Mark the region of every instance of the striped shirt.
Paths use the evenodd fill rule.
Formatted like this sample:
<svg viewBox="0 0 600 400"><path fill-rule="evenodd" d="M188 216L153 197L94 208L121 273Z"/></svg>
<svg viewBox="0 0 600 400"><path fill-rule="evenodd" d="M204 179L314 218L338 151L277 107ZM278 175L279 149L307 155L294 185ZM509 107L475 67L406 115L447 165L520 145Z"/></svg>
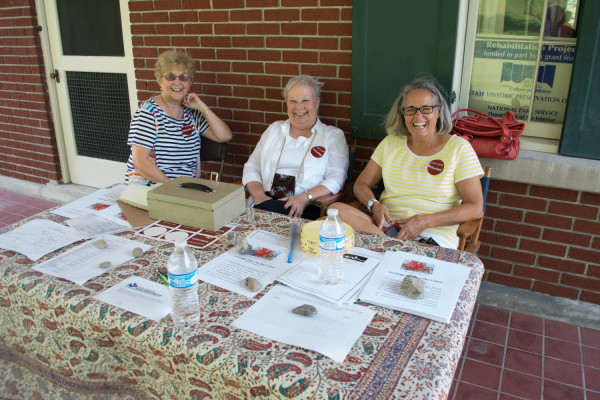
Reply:
<svg viewBox="0 0 600 400"><path fill-rule="evenodd" d="M382 173L385 189L381 196L380 201L385 204L394 220L407 218L417 214L429 214L443 211L453 208L461 203L461 197L456 187L456 183L475 176L482 177L483 172L477 156L469 143L453 134L442 150L433 156L416 156L407 146L407 136L393 136L389 135L381 141L371 157L382 169ZM452 226L432 227L427 229L421 234L426 237L431 236L436 240L439 235L455 248L458 244L456 233L457 225Z"/></svg>
<svg viewBox="0 0 600 400"><path fill-rule="evenodd" d="M137 145L151 150L151 157L162 172L171 179L181 176L196 176L197 163L200 147L200 138L209 127L200 111L184 107L184 117L180 120L171 117L160 108L152 98L141 104L133 117L130 126L128 145ZM136 171L132 161L132 154L127 161L126 182L133 181L144 184L149 183L140 173Z"/></svg>

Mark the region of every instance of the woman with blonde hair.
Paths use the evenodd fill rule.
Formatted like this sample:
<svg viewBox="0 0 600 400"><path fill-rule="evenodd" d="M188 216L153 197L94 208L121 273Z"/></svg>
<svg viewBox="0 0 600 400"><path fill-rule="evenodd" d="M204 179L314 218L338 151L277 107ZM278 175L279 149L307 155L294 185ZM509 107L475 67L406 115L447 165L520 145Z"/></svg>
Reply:
<svg viewBox="0 0 600 400"><path fill-rule="evenodd" d="M341 219L358 230L380 234L390 225L400 226L394 237L405 240L413 239L446 247L456 248L458 244L456 229L460 223L481 217L483 210L483 199L480 181L483 171L474 150L466 140L451 134L452 122L449 107L435 79L426 76L418 78L403 88L388 114L385 124L387 135L380 143L354 185L354 193L359 201L367 207L370 215L348 205L335 202L331 207L338 208ZM373 193L373 188L382 178L385 188L378 200Z"/></svg>
<svg viewBox="0 0 600 400"><path fill-rule="evenodd" d="M156 62L155 75L160 87L160 93L154 95L140 106L132 118L129 134L128 143L131 147L131 153L127 163L126 181L148 185L159 182L163 183L179 176L195 176L198 169L199 154L203 136L217 142L231 141L232 133L228 126L202 101L198 95L190 91L194 76L194 62L185 52L170 50L161 54Z"/></svg>

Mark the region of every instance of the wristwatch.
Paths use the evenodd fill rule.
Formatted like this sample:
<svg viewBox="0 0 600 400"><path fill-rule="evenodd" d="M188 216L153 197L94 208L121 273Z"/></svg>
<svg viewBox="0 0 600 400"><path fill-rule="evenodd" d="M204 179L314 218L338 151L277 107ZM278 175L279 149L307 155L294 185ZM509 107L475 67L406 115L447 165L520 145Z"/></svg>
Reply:
<svg viewBox="0 0 600 400"><path fill-rule="evenodd" d="M309 202L310 203L312 204L313 200L313 196L308 192L305 192L306 196L307 195Z"/></svg>
<svg viewBox="0 0 600 400"><path fill-rule="evenodd" d="M367 208L370 213L371 211L371 209L374 203L379 203L379 201L377 199L373 198L374 199L370 199L367 203Z"/></svg>

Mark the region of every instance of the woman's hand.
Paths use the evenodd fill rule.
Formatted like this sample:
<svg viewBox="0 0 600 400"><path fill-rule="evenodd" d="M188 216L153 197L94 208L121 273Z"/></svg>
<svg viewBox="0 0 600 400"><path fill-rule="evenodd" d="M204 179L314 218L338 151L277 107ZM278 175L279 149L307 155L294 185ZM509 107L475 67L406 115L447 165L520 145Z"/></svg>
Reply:
<svg viewBox="0 0 600 400"><path fill-rule="evenodd" d="M206 114L207 110L209 110L209 107L194 93L190 93L184 97L182 104L187 107L190 108L198 110L203 114Z"/></svg>
<svg viewBox="0 0 600 400"><path fill-rule="evenodd" d="M430 227L429 222L429 216L427 215L417 214L405 219L401 219L396 221L401 225L401 229L396 237L403 240L410 240L414 239L422 233L426 228Z"/></svg>
<svg viewBox="0 0 600 400"><path fill-rule="evenodd" d="M371 212L375 220L375 224L379 229L383 230L384 220L388 224L394 223L389 214L389 211L386 206L379 202L374 202L371 208Z"/></svg>
<svg viewBox="0 0 600 400"><path fill-rule="evenodd" d="M299 194L286 197L279 199L282 201L286 201L284 208L287 209L289 208L290 211L288 215L292 217L300 217L305 209L310 203L305 193Z"/></svg>
<svg viewBox="0 0 600 400"><path fill-rule="evenodd" d="M219 142L226 142L232 140L232 133L227 124L223 121L194 93L189 93L184 99L182 103L184 106L195 109L201 112L208 123L209 127L204 133L205 136L214 141Z"/></svg>

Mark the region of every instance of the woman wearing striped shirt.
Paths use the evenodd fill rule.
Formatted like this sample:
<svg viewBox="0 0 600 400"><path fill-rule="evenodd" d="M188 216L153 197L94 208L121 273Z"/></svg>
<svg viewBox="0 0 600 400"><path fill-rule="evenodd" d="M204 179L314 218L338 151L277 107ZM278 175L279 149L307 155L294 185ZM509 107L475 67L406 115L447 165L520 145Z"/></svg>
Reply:
<svg viewBox="0 0 600 400"><path fill-rule="evenodd" d="M456 231L458 224L483 216L483 200L480 178L483 174L479 161L471 146L466 140L450 134L452 124L449 107L435 81L432 77L422 77L413 81L402 90L387 116L385 127L388 134L377 147L367 165L355 182L354 193L360 202L366 205L371 215L366 214L346 204L337 203L331 206L338 208L341 219L361 231L384 234L383 229L396 222L402 227L395 237L402 240L417 239L433 239L439 246L456 248L458 244ZM372 189L382 178L385 188L378 201Z"/></svg>
<svg viewBox="0 0 600 400"><path fill-rule="evenodd" d="M144 184L163 183L179 176L196 176L202 135L217 142L231 141L232 133L228 126L194 93L190 93L194 75L194 62L185 52L170 50L161 54L156 62L155 75L160 86L160 93L153 96L141 105L132 118L129 134L128 143L131 147L131 154L127 164L126 181Z"/></svg>

